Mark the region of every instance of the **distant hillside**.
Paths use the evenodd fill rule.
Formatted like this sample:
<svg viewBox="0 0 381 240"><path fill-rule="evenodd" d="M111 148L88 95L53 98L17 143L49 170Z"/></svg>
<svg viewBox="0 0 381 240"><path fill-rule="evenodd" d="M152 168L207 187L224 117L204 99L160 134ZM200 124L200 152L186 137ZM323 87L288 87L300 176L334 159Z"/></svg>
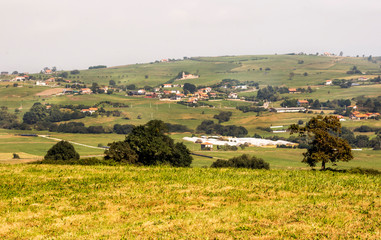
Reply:
<svg viewBox="0 0 381 240"><path fill-rule="evenodd" d="M199 57L176 61L129 65L106 68L86 70L81 70L80 74L68 75L69 79L77 79L88 83L97 82L100 84L108 84L109 80L114 80L118 84L135 84L140 87L147 85L154 86L164 83L176 77L180 72L184 71L201 76L197 79L181 80L182 83L189 82L198 85L206 85L218 82L224 79L237 79L241 81L250 80L258 82L262 85L285 85L295 87L302 87L308 85L314 85L322 83L329 79L342 78L346 78L351 76L345 73L355 65L362 73L377 74L381 74L380 62L379 58L375 57L369 62L367 57L333 57L309 55L271 55L257 56Z"/></svg>

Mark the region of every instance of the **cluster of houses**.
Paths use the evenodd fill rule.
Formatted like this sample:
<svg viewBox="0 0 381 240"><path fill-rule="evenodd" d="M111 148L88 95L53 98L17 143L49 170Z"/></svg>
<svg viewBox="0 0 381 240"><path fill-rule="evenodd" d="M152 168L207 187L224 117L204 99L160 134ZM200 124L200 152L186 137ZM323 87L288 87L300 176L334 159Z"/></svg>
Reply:
<svg viewBox="0 0 381 240"><path fill-rule="evenodd" d="M358 111L354 111L350 117L353 120L363 120L368 119L373 117L377 117L380 116L380 113L361 113Z"/></svg>
<svg viewBox="0 0 381 240"><path fill-rule="evenodd" d="M25 74L20 76L15 76L11 79L4 79L0 81L7 82L22 82L27 80L31 77L29 75ZM2 75L8 75L4 73L8 73L6 72L2 72L1 76Z"/></svg>
<svg viewBox="0 0 381 240"><path fill-rule="evenodd" d="M216 93L212 92L212 88L208 87L200 89L196 92L192 94L186 94L186 95L180 90L178 89L183 87L183 85L179 84L163 84L161 87L153 89L151 93L143 89L141 89L134 91L130 91L127 93L131 96L136 95L141 95L145 97L146 98L160 98L161 100L180 101L184 98L188 98L188 103L196 103L198 102L196 101L209 99L211 97L216 97L217 95Z"/></svg>

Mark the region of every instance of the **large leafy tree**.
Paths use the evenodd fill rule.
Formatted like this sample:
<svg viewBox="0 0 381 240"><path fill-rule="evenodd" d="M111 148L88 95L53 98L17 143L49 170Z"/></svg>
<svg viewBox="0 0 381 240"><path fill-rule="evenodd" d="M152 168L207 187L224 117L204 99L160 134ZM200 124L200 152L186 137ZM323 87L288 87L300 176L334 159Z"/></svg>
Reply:
<svg viewBox="0 0 381 240"><path fill-rule="evenodd" d="M112 159L117 162L123 163L127 163L132 164L136 163L138 159L138 155L133 151L128 143L121 141L117 141L119 142L114 142L110 144L107 144L111 147L109 149L105 151L105 157L103 158L107 159L105 160Z"/></svg>
<svg viewBox="0 0 381 240"><path fill-rule="evenodd" d="M303 161L313 168L317 163L321 162L322 169L325 169L326 163L330 162L334 163L340 161L348 161L353 159L351 148L347 141L339 137L341 130L341 124L337 117L333 116L324 116L319 115L314 117L307 122L305 126L300 126L296 124L291 125L289 129L291 134L297 133L301 136L309 136L312 140L310 143L306 153L303 153L304 157Z"/></svg>
<svg viewBox="0 0 381 240"><path fill-rule="evenodd" d="M80 156L75 150L72 144L66 141L60 141L51 148L48 151L44 158L46 160L77 160L81 157Z"/></svg>
<svg viewBox="0 0 381 240"><path fill-rule="evenodd" d="M125 141L117 142L111 144L109 149L105 151L106 159L113 159L117 161L130 163L140 165L154 165L163 164L163 163L178 167L189 167L192 161L192 158L188 149L184 144L180 143L175 144L173 139L166 135L167 127L163 121L157 120L153 120L144 125L134 127L129 135L127 135Z"/></svg>

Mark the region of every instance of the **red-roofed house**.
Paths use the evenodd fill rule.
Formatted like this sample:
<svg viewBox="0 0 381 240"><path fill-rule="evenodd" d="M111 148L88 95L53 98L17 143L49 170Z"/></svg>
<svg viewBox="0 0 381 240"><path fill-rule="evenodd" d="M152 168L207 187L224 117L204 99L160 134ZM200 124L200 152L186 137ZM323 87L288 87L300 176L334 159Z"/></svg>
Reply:
<svg viewBox="0 0 381 240"><path fill-rule="evenodd" d="M89 88L82 88L81 91L82 94L91 94L92 92L93 91Z"/></svg>
<svg viewBox="0 0 381 240"><path fill-rule="evenodd" d="M297 104L299 107L302 106L308 106L309 102L306 100L299 100L298 99Z"/></svg>
<svg viewBox="0 0 381 240"><path fill-rule="evenodd" d="M289 93L296 93L297 92L296 88L290 88L288 89Z"/></svg>
<svg viewBox="0 0 381 240"><path fill-rule="evenodd" d="M204 142L205 143L201 143L201 150L212 150L213 148L213 144L212 143Z"/></svg>

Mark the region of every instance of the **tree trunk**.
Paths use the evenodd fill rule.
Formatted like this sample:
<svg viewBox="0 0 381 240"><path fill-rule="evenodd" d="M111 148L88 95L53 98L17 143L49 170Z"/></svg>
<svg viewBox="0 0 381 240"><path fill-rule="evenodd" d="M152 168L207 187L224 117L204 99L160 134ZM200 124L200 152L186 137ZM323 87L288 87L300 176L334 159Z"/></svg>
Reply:
<svg viewBox="0 0 381 240"><path fill-rule="evenodd" d="M325 170L325 161L322 161L322 170Z"/></svg>

